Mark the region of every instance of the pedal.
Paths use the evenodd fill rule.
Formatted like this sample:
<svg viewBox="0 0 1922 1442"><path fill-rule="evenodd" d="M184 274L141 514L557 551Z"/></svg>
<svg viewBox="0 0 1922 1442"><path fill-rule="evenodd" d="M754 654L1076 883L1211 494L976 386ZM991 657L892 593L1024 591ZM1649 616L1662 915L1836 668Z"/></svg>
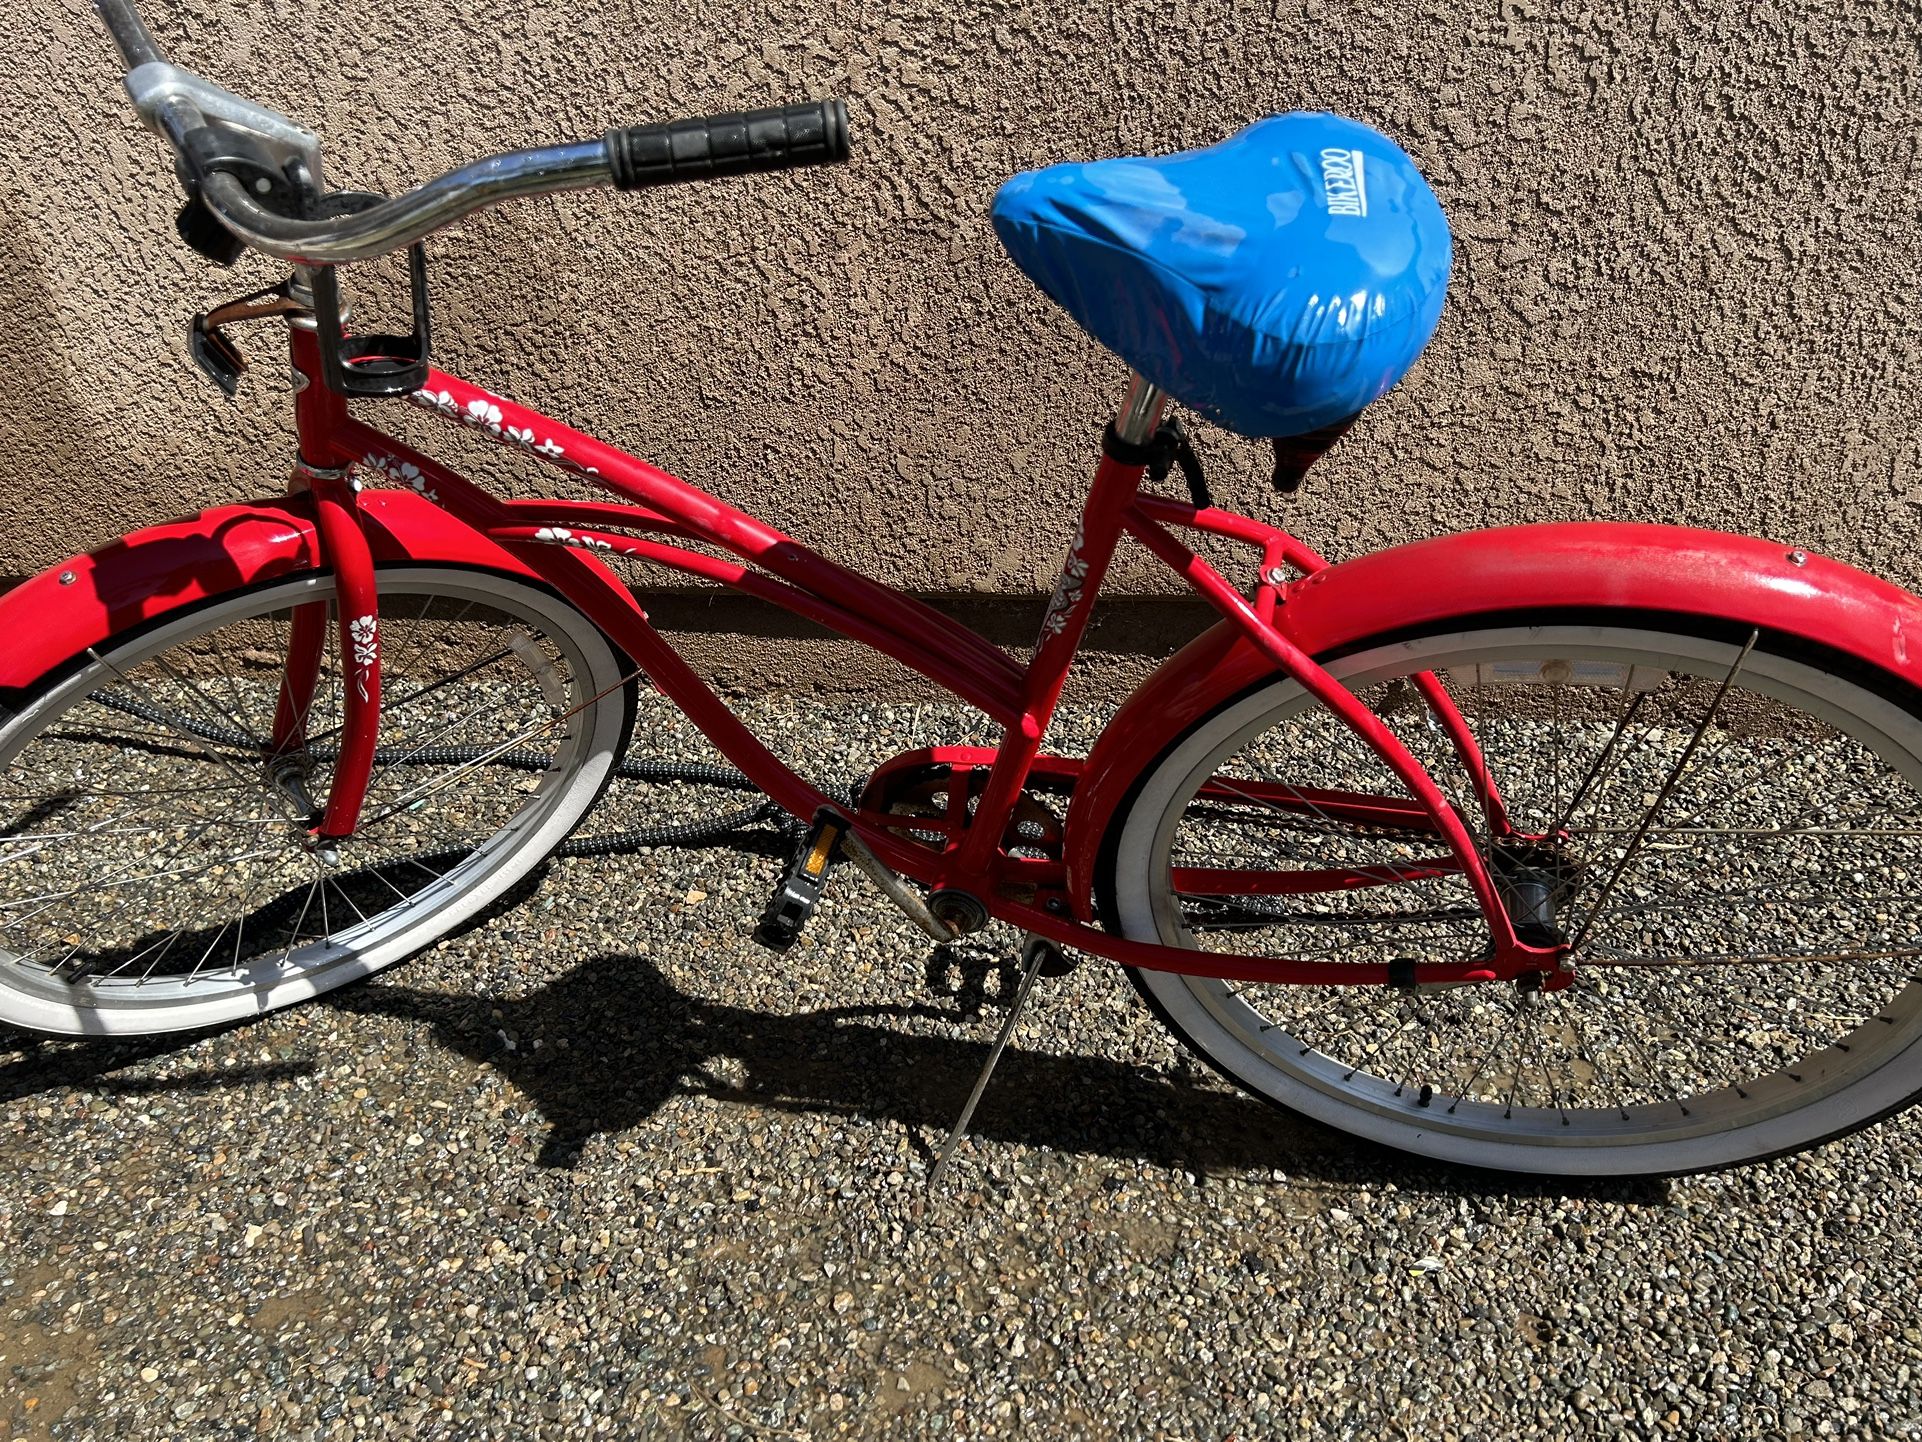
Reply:
<svg viewBox="0 0 1922 1442"><path fill-rule="evenodd" d="M238 348L224 332L226 326L278 316L304 314L306 308L291 298L288 283L284 282L231 300L193 318L189 340L190 353L199 367L231 399L236 395L240 379L248 367Z"/></svg>
<svg viewBox="0 0 1922 1442"><path fill-rule="evenodd" d="M240 379L248 366L236 347L217 327L209 327L206 315L196 315L193 320L189 343L190 354L202 371L215 382L230 400L237 395Z"/></svg>
<svg viewBox="0 0 1922 1442"><path fill-rule="evenodd" d="M754 940L774 951L783 952L790 948L816 909L831 866L839 857L840 844L846 824L832 812L825 809L817 813L802 845L779 881L754 931Z"/></svg>

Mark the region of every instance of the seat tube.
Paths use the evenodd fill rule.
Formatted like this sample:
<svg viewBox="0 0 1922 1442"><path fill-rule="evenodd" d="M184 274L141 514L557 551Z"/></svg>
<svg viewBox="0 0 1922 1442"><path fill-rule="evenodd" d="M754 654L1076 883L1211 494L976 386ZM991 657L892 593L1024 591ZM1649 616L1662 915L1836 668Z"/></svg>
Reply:
<svg viewBox="0 0 1922 1442"><path fill-rule="evenodd" d="M960 870L976 876L987 871L1001 840L1001 820L1011 814L1059 699L1071 663L1085 633L1093 603L1114 554L1126 512L1147 469L1144 462L1119 460L1106 444L1076 532L1044 616L1024 688L1022 716L1004 734L986 788L960 853ZM1111 426L1111 436L1129 449L1145 446L1155 433L1168 400L1165 391L1131 371L1129 390Z"/></svg>

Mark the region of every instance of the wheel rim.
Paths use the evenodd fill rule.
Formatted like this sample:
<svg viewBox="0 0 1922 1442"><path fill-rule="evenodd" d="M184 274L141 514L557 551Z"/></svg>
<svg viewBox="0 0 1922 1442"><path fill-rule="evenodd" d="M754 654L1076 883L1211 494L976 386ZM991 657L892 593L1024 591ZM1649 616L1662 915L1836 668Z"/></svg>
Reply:
<svg viewBox="0 0 1922 1442"><path fill-rule="evenodd" d="M321 675L307 723L309 751L301 768L269 767L264 757L294 605L329 605L332 578L315 576L217 602L119 647L96 653L0 732L0 988L12 1020L64 1030L136 1030L243 1014L322 991L407 953L472 911L480 891L498 893L560 838L585 773L611 762L610 712L595 696L620 680L596 632L560 601L501 577L436 568L383 572L381 634L385 694L377 759L359 834L328 867L309 846L307 800L323 806L339 732L341 691L329 609Z"/></svg>
<svg viewBox="0 0 1922 1442"><path fill-rule="evenodd" d="M1922 1027L1922 906L1901 885L1922 863L1916 792L1922 731L1913 715L1851 684L1782 657L1755 652L1731 689L1732 710L1711 722L1679 789L1662 818L1591 926L1575 987L1555 996L1482 986L1413 998L1381 989L1254 987L1158 974L1143 981L1180 1029L1236 1078L1268 1096L1395 1145L1500 1166L1532 1151L1569 1153L1540 1169L1607 1170L1612 1163L1573 1154L1613 1150L1612 1165L1703 1166L1805 1144L1896 1107L1917 1087L1914 1043ZM1332 668L1378 707L1437 775L1450 775L1458 808L1486 834L1486 824L1419 704L1396 703L1394 678L1427 666L1445 668L1523 830L1564 820L1593 882L1573 888L1564 922L1572 935L1626 850L1633 827L1692 732L1662 718L1701 718L1740 646L1660 633L1568 626L1465 633L1371 649ZM1427 913L1428 921L1373 924L1374 947L1349 946L1353 960L1380 960L1385 951L1459 960L1487 937L1463 882L1453 874L1339 897L1279 898L1315 921L1227 916L1218 899L1177 898L1165 881L1172 867L1220 865L1217 819L1185 804L1209 777L1265 759L1250 737L1292 729L1317 784L1404 794L1351 745L1328 780L1328 751L1307 744L1302 718L1327 720L1290 684L1239 701L1177 748L1145 787L1135 815L1158 815L1140 885L1116 888L1123 928L1176 944L1296 955L1312 927L1329 953L1365 929L1353 919L1394 892L1402 914ZM1334 836L1322 826L1313 843L1352 867L1434 854L1434 838ZM1780 801L1792 780L1817 801L1806 817L1778 815L1734 838L1725 822L1759 792ZM1516 743L1531 728L1559 733L1529 773L1515 768ZM1851 888L1834 895L1782 887L1784 876L1831 877L1845 862ZM1757 931L1806 936L1821 922L1842 942L1753 945ZM1552 686L1526 667L1555 661L1588 668L1587 677ZM1589 798L1569 806L1613 735L1618 749ZM1836 932L1842 900L1872 924ZM1704 944L1741 923L1743 946ZM1747 757L1739 771L1721 764L1739 741ZM1686 953L1690 966L1631 964ZM1714 866L1732 867L1740 886L1715 882ZM1488 698L1500 690L1508 716L1494 721ZM1528 707L1511 704L1517 686L1531 691ZM1644 697L1625 731L1620 717Z"/></svg>

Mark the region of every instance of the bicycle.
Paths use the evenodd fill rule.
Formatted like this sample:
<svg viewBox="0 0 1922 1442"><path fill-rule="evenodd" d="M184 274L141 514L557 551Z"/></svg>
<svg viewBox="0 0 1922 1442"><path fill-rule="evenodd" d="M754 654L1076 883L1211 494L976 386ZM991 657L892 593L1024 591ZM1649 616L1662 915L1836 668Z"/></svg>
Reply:
<svg viewBox="0 0 1922 1442"><path fill-rule="evenodd" d="M2 598L5 796L0 1021L47 1032L104 1036L189 1029L267 1012L374 973L446 934L522 880L594 806L623 752L641 681L660 691L806 833L758 932L780 948L805 924L831 863L849 860L937 941L1003 921L1028 934L1020 997L1070 949L1119 963L1173 1034L1242 1089L1355 1135L1444 1161L1544 1174L1665 1174L1740 1164L1810 1146L1892 1114L1922 1093L1922 942L1913 916L1922 758L1922 600L1854 569L1786 545L1697 530L1582 522L1450 535L1332 565L1283 529L1216 507L1171 400L1274 446L1283 491L1414 363L1440 315L1450 259L1446 221L1414 165L1386 137L1335 116L1274 116L1205 151L1033 171L1002 188L994 221L1017 264L1131 368L1075 537L1026 665L934 609L842 567L653 465L431 366L423 236L480 207L559 188L636 187L846 160L847 111L836 101L611 132L605 139L491 157L392 200L325 189L316 135L165 62L130 0L99 0L137 110L174 146L187 196L181 235L213 261L252 249L289 263L288 281L195 319L195 357L229 391L243 368L228 327L273 316L288 326L298 455L289 493L142 530L50 568ZM607 561L619 557L755 596L912 666L1000 727L998 746L909 749L841 798L781 762L660 637ZM1143 545L1223 618L1131 694L1085 757L1049 754L1042 741L1121 538ZM401 398L592 484L610 500L500 500L348 410L349 399ZM341 266L406 250L413 332L360 337L342 326ZM1203 559L1203 543L1237 548L1247 573Z"/></svg>

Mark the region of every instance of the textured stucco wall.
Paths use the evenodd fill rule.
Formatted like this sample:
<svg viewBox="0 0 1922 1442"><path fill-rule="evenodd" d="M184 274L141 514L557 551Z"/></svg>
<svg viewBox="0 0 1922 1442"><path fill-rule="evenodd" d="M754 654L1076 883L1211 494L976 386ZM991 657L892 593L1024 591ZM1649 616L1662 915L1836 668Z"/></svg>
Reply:
<svg viewBox="0 0 1922 1442"><path fill-rule="evenodd" d="M1904 2L1619 4L1061 0L1047 5L548 1L487 6L151 0L150 22L177 60L300 117L327 135L333 181L399 189L486 150L593 135L615 123L835 94L849 97L858 156L851 167L619 197L606 193L528 202L462 224L435 245L440 360L649 455L829 549L921 590L1030 597L1050 582L1119 372L1000 256L985 215L995 184L1014 170L1060 159L1204 144L1266 111L1325 106L1383 127L1434 181L1459 235L1453 297L1428 358L1285 507L1266 493L1257 451L1213 432L1204 443L1228 501L1291 523L1336 555L1461 526L1587 515L1682 521L1774 534L1921 583L1922 114L1915 9ZM238 492L275 491L285 461L285 382L268 330L251 337L259 365L237 405L225 405L182 359L185 318L211 300L273 278L265 261L215 274L175 242L163 148L131 119L103 35L81 0L0 17L0 67L28 110L0 146L0 573L16 574L108 533ZM1161 585L1137 560L1131 584Z"/></svg>

